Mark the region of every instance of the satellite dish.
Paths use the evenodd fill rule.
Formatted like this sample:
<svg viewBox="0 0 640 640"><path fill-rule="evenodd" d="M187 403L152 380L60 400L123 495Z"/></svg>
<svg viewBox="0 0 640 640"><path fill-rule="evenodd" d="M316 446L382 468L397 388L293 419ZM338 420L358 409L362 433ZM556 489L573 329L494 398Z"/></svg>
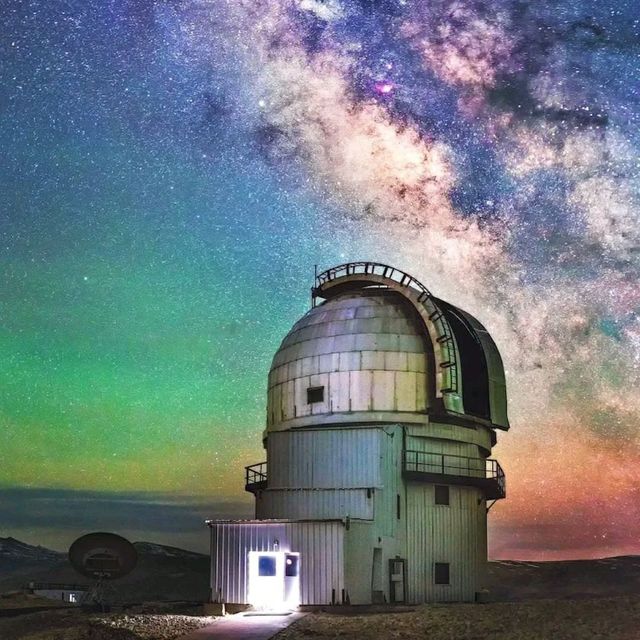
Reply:
<svg viewBox="0 0 640 640"><path fill-rule="evenodd" d="M137 553L135 548L127 539L112 533L96 532L82 536L73 542L68 553L69 561L75 570L86 577L102 580L111 580L123 577L129 573L135 568L137 561Z"/></svg>

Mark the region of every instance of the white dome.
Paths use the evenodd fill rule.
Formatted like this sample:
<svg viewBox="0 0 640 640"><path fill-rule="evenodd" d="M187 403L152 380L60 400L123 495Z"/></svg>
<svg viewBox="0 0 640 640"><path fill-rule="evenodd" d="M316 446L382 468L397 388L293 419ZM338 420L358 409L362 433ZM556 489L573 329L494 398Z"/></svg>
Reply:
<svg viewBox="0 0 640 640"><path fill-rule="evenodd" d="M268 429L280 429L303 425L311 420L318 425L318 416L324 416L323 422L332 421L340 422L343 415L348 414L349 421L398 421L403 419L423 421L427 406L427 340L417 313L400 293L384 289L367 289L342 293L310 310L292 329L283 341L273 360L269 378L268 407ZM407 413L420 414L417 418L407 417Z"/></svg>
<svg viewBox="0 0 640 640"><path fill-rule="evenodd" d="M269 375L267 413L267 429L272 431L299 427L376 423L403 423L426 424L431 420L473 427L479 424L492 428L508 429L504 370L497 347L484 327L473 316L434 296L412 276L388 266L375 263L352 263L332 268L318 276L313 295L325 301L314 307L299 320L284 339L274 357Z"/></svg>

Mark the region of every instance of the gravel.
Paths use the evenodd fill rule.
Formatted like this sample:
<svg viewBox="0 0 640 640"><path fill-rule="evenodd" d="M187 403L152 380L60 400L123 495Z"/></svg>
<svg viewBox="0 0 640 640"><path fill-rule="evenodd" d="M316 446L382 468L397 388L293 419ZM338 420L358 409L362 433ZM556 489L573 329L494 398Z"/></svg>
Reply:
<svg viewBox="0 0 640 640"><path fill-rule="evenodd" d="M203 626L211 624L215 617L169 614L126 614L122 613L104 614L84 614L78 609L72 610L66 609L19 616L12 618L0 619L0 639L5 640L172 640Z"/></svg>
<svg viewBox="0 0 640 640"><path fill-rule="evenodd" d="M188 633L193 630L212 623L216 619L212 617L179 615L156 615L150 614L128 615L122 614L96 617L92 620L99 626L115 629L124 629L132 632L137 640L169 640Z"/></svg>

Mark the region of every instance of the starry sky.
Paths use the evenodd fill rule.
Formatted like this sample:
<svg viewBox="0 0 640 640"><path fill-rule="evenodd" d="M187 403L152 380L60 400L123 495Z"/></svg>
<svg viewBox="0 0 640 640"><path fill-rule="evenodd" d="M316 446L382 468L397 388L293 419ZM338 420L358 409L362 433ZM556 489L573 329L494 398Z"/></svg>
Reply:
<svg viewBox="0 0 640 640"><path fill-rule="evenodd" d="M493 451L507 472L509 495L490 512L490 556L497 558L556 559L640 553L640 286L640 22L634 0L493 0L106 0L102 2L26 0L0 4L0 265L0 533L63 550L78 534L97 529L202 550L208 548L203 518L250 516L252 499L242 491L244 465L262 460L266 378L272 354L294 321L307 310L314 270L358 258L386 262L412 273L436 294L476 315L494 335L506 365L512 428Z"/></svg>

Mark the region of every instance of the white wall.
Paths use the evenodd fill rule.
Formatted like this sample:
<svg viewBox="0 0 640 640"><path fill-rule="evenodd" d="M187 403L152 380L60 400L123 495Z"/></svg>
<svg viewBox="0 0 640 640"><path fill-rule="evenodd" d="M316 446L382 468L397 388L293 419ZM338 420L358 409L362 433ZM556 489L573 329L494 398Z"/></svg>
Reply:
<svg viewBox="0 0 640 640"><path fill-rule="evenodd" d="M330 604L334 592L338 601L344 586L344 526L342 522L249 522L211 523L211 586L213 599L229 603L248 604L248 551L273 551L276 539L279 551L296 551L300 553L300 578L301 604Z"/></svg>
<svg viewBox="0 0 640 640"><path fill-rule="evenodd" d="M476 592L484 586L484 575L487 558L486 505L482 492L477 488L458 485L450 485L450 506L435 504L435 484L409 483L407 487L407 555L408 595L411 602L438 601L474 601ZM434 585L434 566L435 562L447 562L450 566L450 585Z"/></svg>
<svg viewBox="0 0 640 640"><path fill-rule="evenodd" d="M57 589L37 589L32 592L35 594L49 599L67 602L69 603L78 604L85 593L84 591L67 590Z"/></svg>

